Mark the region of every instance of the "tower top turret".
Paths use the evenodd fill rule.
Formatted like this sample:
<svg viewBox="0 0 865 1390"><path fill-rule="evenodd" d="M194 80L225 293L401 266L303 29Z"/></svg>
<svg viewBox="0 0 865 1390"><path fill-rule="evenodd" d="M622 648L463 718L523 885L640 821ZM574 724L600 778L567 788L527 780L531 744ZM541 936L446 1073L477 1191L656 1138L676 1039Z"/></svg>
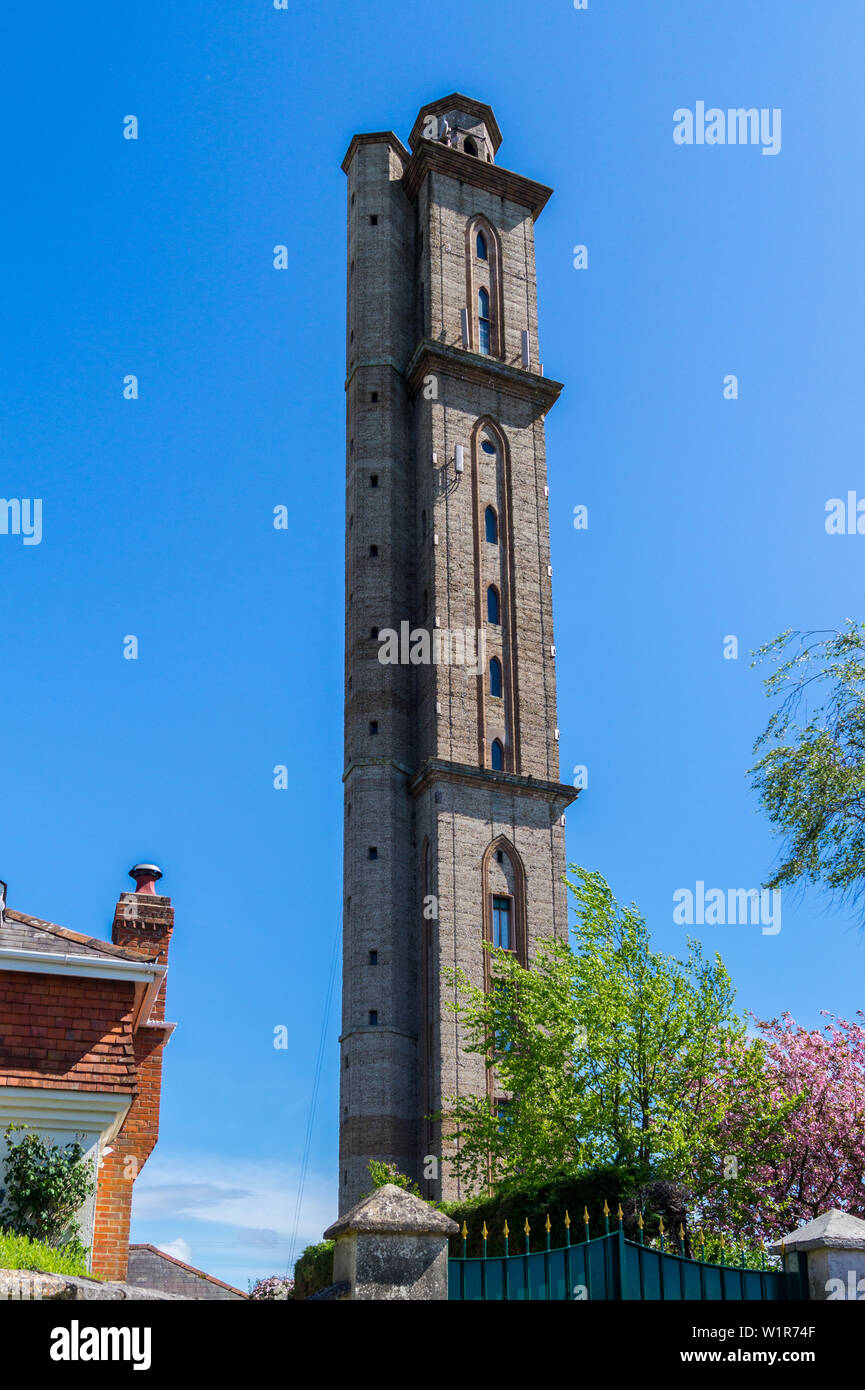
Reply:
<svg viewBox="0 0 865 1390"><path fill-rule="evenodd" d="M409 145L413 151L420 140L425 138L447 144L486 163L493 163L502 138L494 113L489 105L458 93L454 93L422 106L409 137Z"/></svg>

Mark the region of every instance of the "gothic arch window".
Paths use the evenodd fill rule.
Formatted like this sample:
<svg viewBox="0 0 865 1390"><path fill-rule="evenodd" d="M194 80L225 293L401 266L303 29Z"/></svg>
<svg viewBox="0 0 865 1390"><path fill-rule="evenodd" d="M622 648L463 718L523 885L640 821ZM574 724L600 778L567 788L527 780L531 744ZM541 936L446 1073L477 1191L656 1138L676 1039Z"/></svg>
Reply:
<svg viewBox="0 0 865 1390"><path fill-rule="evenodd" d="M482 215L478 214L467 221L465 233L466 297L465 304L469 307L471 350L502 359L504 355L504 310L502 286L502 249L498 230Z"/></svg>
<svg viewBox="0 0 865 1390"><path fill-rule="evenodd" d="M493 657L490 661L489 666L489 692L491 696L501 698L502 694L502 667L500 662L497 657Z"/></svg>
<svg viewBox="0 0 865 1390"><path fill-rule="evenodd" d="M490 297L486 288L481 287L478 292L478 350L483 355L490 355L491 349L491 334Z"/></svg>
<svg viewBox="0 0 865 1390"><path fill-rule="evenodd" d="M481 865L483 900L483 938L492 945L511 951L523 966L527 966L525 870L522 861L513 844L504 836L500 836L487 847ZM489 989L489 953L484 951L485 988Z"/></svg>
<svg viewBox="0 0 865 1390"><path fill-rule="evenodd" d="M473 605L476 628L486 631L489 641L486 658L477 674L477 765L517 773L522 771L520 728L520 683L515 661L516 641L512 595L511 539L512 529L510 493L511 459L508 435L493 415L482 415L475 422L471 435L472 524L474 548ZM491 762L500 753L491 746L496 739L501 742L501 765Z"/></svg>
<svg viewBox="0 0 865 1390"><path fill-rule="evenodd" d="M492 741L491 750L491 764L492 770L500 771L504 771L504 751L502 743L498 738Z"/></svg>
<svg viewBox="0 0 865 1390"><path fill-rule="evenodd" d="M464 145L464 151L465 153L474 157L478 157L478 147L476 141L470 136L465 138Z"/></svg>

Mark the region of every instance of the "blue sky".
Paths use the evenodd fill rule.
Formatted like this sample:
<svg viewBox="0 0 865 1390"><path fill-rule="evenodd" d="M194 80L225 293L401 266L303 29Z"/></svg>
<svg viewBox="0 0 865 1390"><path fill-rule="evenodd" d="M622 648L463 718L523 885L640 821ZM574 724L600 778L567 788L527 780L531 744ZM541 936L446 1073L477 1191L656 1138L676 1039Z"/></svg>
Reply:
<svg viewBox="0 0 865 1390"><path fill-rule="evenodd" d="M458 89L492 104L505 137L497 161L556 188L536 230L542 361L567 386L547 425L563 780L585 763L590 784L568 816L569 858L603 871L619 897L638 901L665 950L680 951L685 930L672 922L672 892L685 885L754 886L766 876L776 850L744 776L769 708L747 653L785 627L830 627L863 612L865 538L825 534L825 500L864 486L860 427L863 197L859 131L865 11L850 3L708 5L496 0L443 8L418 1L273 5L271 0L70 6L53 1L4 16L2 298L2 496L43 499L42 544L0 535L4 739L1 868L13 907L102 935L133 861L157 860L177 911L167 1012L180 1023L166 1056L160 1145L137 1185L133 1238L163 1244L232 1282L284 1270L340 901L344 428L344 153L353 131L394 129L404 141L421 104ZM820 1007L848 1015L860 1005L864 945L849 912L813 896L786 902L777 937L746 926L704 929L730 966L743 1008L815 1022ZM333 1004L299 1240L315 1240L335 1212L338 1007ZM696 104L782 108L782 151L673 144L673 111ZM274 244L288 244L291 269L273 270ZM274 505L289 506L290 530L272 530ZM272 767L288 764L290 789L273 790ZM125 115L138 115L139 140L121 138ZM122 399L126 374L139 376L140 399ZM589 270L572 268L576 243L589 246ZM122 659L125 635L139 637L139 660ZM573 507L589 507L589 530L574 531ZM738 375L739 400L723 400L726 374ZM739 637L740 659L723 659L725 635ZM273 1050L273 1028L284 1024L290 1047Z"/></svg>

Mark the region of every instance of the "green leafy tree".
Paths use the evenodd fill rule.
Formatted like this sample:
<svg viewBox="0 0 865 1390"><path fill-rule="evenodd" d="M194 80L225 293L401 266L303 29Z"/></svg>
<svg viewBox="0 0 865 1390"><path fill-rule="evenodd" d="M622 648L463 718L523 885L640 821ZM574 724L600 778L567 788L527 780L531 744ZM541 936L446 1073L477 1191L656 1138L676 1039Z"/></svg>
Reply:
<svg viewBox="0 0 865 1390"><path fill-rule="evenodd" d="M753 749L762 754L750 772L763 809L783 841L780 863L766 885L771 888L819 884L842 897L860 900L865 883L865 624L847 620L842 631L812 632L786 631L756 651L753 666L772 661L776 667L764 682L767 696L779 702Z"/></svg>
<svg viewBox="0 0 865 1390"><path fill-rule="evenodd" d="M495 1074L494 1093L508 1098L496 1114L485 1096L449 1097L443 1117L457 1145L450 1162L472 1190L515 1177L538 1182L554 1171L607 1165L639 1165L675 1180L688 1180L697 1199L723 1181L728 1202L736 1206L748 1201L747 1173L726 1173L721 1136L734 1091L744 1150L751 1123L762 1133L776 1121L761 1048L747 1039L745 1020L734 1012L734 990L720 956L705 960L697 942L689 942L685 961L653 951L647 926L635 906L619 906L602 875L573 867L569 885L579 909L572 942L558 937L539 940L530 971L524 969L509 951L491 949L491 990L475 987L462 972L452 972L466 1052L481 1054ZM731 1081L719 1086L718 1072Z"/></svg>
<svg viewBox="0 0 865 1390"><path fill-rule="evenodd" d="M28 1236L54 1247L62 1247L79 1252L85 1250L78 1238L79 1228L74 1216L95 1187L95 1182L84 1159L84 1151L76 1141L61 1147L51 1143L25 1126L10 1124L5 1131L7 1147L4 1183L4 1204L0 1213L0 1225L17 1234ZM21 1139L14 1143L13 1136L19 1130L27 1131Z"/></svg>

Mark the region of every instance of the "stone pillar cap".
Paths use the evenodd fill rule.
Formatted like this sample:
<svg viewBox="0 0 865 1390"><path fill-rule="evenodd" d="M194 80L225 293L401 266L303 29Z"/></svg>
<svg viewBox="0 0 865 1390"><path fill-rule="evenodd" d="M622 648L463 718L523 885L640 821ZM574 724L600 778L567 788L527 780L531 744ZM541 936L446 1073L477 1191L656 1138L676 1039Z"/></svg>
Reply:
<svg viewBox="0 0 865 1390"><path fill-rule="evenodd" d="M346 1214L331 1225L324 1233L324 1239L332 1239L350 1233L414 1234L418 1235L435 1234L445 1237L458 1233L459 1228L456 1222L421 1199L394 1184L386 1184L364 1198Z"/></svg>
<svg viewBox="0 0 865 1390"><path fill-rule="evenodd" d="M780 1253L782 1243L786 1252L802 1251L826 1247L834 1249L865 1249L865 1221L838 1209L832 1209L784 1237L782 1241L773 1242L767 1248L774 1253Z"/></svg>

